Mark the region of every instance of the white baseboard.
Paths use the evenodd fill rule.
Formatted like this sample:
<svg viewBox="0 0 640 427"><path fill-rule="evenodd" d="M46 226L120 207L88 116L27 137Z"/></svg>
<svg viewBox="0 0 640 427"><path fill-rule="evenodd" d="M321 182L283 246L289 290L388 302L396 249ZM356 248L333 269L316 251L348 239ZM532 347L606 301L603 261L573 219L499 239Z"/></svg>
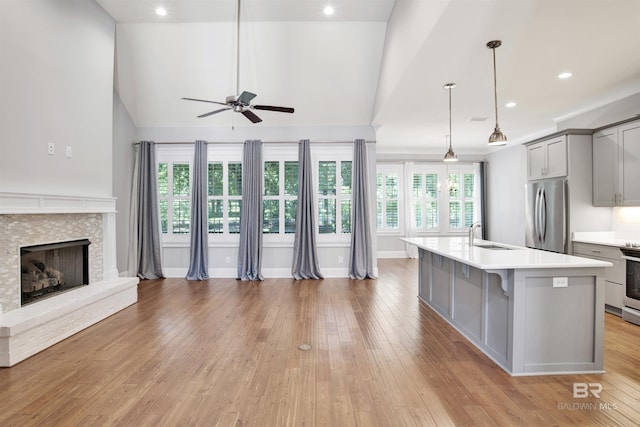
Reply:
<svg viewBox="0 0 640 427"><path fill-rule="evenodd" d="M291 270L288 268L268 268L262 270L262 273L265 278L292 278ZM237 269L233 268L209 268L209 274L210 278L237 278ZM321 272L325 278L341 278L348 277L348 267L343 267L341 268L321 268ZM164 268L163 272L166 278L183 278L187 275L188 268Z"/></svg>
<svg viewBox="0 0 640 427"><path fill-rule="evenodd" d="M377 258L409 258L406 251L378 251L377 254Z"/></svg>

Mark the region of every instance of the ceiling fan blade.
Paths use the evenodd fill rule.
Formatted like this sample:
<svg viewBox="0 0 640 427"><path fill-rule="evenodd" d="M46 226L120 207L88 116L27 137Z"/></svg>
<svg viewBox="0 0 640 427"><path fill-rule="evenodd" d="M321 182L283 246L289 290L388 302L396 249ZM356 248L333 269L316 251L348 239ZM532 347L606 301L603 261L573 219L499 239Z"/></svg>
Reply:
<svg viewBox="0 0 640 427"><path fill-rule="evenodd" d="M265 105L253 105L252 108L259 110L264 110L280 112L287 113L294 113L294 108L288 107L273 106Z"/></svg>
<svg viewBox="0 0 640 427"><path fill-rule="evenodd" d="M214 101L206 100L191 98L186 98L184 97L181 99L185 100L202 102L213 103L221 105L226 105L228 104L220 102Z"/></svg>
<svg viewBox="0 0 640 427"><path fill-rule="evenodd" d="M252 112L248 110L242 111L242 113L245 117L246 117L253 123L257 123L263 121L257 115Z"/></svg>
<svg viewBox="0 0 640 427"><path fill-rule="evenodd" d="M224 111L232 109L229 106L228 108L224 108L212 111L198 116L196 117L201 118L205 117Z"/></svg>
<svg viewBox="0 0 640 427"><path fill-rule="evenodd" d="M250 92L244 91L243 91L238 98L238 102L243 104L248 105L252 99L256 97L257 95Z"/></svg>

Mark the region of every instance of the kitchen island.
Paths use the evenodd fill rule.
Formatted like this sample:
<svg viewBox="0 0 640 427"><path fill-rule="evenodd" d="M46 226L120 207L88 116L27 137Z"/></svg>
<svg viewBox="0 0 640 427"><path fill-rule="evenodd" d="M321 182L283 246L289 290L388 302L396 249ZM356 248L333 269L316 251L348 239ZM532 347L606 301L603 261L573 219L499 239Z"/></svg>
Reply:
<svg viewBox="0 0 640 427"><path fill-rule="evenodd" d="M604 320L604 268L612 266L608 262L478 240L471 247L466 237L402 238L402 240L419 248L419 297L482 351L511 375L531 375L603 372Z"/></svg>

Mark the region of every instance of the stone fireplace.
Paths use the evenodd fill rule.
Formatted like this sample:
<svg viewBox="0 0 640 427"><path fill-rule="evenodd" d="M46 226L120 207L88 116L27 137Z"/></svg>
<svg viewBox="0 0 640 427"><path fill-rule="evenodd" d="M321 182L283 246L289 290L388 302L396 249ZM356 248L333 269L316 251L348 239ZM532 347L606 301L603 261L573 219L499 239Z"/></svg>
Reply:
<svg viewBox="0 0 640 427"><path fill-rule="evenodd" d="M138 278L119 278L116 265L115 240L115 199L4 193L0 193L0 366L10 366L136 302ZM45 285L55 291L64 290L54 294L47 291ZM80 252L80 264L87 263L83 266L76 265ZM23 279L31 281L25 289ZM72 282L72 289L67 289L66 284ZM26 292L28 301L22 301Z"/></svg>

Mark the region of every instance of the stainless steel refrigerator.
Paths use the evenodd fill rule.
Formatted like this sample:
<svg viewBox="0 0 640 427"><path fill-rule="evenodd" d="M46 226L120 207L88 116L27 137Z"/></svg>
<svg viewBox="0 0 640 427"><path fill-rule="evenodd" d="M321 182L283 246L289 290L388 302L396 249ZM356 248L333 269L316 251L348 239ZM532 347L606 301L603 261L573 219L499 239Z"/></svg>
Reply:
<svg viewBox="0 0 640 427"><path fill-rule="evenodd" d="M567 179L553 179L542 181L526 183L525 213L526 217L526 228L525 243L527 247L562 253L567 253L568 236L567 199Z"/></svg>

